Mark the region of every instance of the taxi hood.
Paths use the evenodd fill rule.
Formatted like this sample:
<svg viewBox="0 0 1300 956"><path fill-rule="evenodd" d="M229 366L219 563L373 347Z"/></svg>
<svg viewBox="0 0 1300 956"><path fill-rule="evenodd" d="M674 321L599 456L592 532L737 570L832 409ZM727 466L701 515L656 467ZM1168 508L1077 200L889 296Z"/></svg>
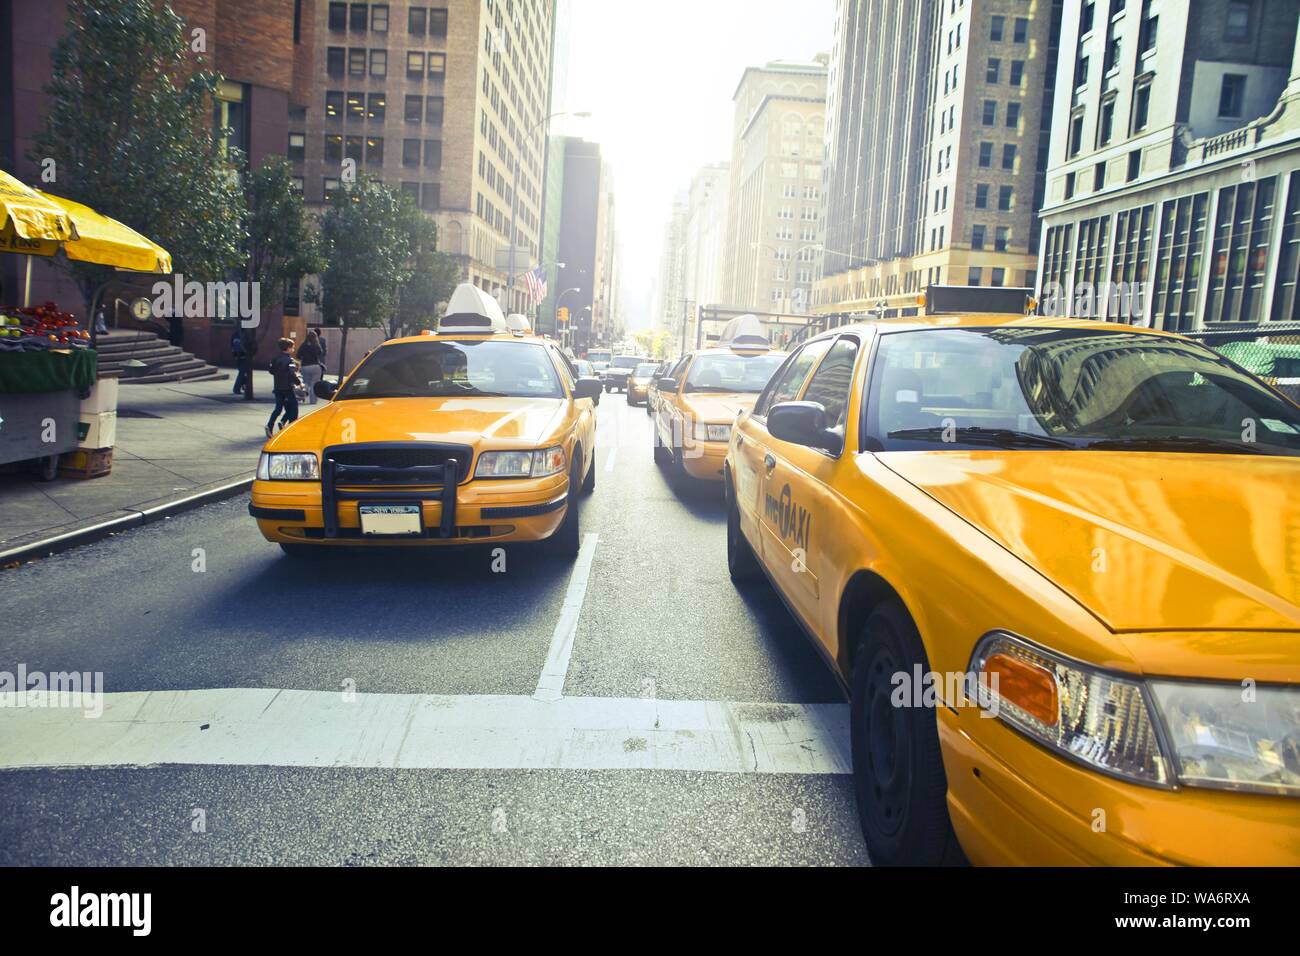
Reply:
<svg viewBox="0 0 1300 956"><path fill-rule="evenodd" d="M267 449L273 451L317 450L333 445L355 442L416 441L439 441L498 448L538 448L551 437L563 418L565 399L551 398L438 397L356 399L333 402L293 424L278 435Z"/></svg>
<svg viewBox="0 0 1300 956"><path fill-rule="evenodd" d="M878 452L879 461L1042 573L1114 631L1203 630L1300 631L1300 457L1099 451L982 451Z"/></svg>
<svg viewBox="0 0 1300 956"><path fill-rule="evenodd" d="M695 421L703 423L732 424L739 412L751 410L758 398L758 394L741 392L734 393L695 392L682 394L683 406L691 413Z"/></svg>

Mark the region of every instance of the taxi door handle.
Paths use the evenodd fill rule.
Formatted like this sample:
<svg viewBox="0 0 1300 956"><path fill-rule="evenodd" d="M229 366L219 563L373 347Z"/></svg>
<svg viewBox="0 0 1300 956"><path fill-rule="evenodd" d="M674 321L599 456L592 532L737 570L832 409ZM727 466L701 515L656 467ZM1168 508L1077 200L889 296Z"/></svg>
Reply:
<svg viewBox="0 0 1300 956"><path fill-rule="evenodd" d="M765 454L764 461L765 470L770 474L776 466L776 459L770 452Z"/></svg>

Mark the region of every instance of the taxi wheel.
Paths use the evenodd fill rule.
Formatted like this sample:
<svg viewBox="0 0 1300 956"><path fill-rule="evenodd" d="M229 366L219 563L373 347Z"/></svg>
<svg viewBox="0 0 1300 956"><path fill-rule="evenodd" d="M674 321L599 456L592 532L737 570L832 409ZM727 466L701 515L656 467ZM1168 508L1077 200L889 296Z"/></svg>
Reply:
<svg viewBox="0 0 1300 956"><path fill-rule="evenodd" d="M740 584L752 582L760 576L760 568L755 554L751 545L745 537L740 525L738 508L735 498L734 490L729 475L724 486L727 503L727 524L726 537L728 570L733 583Z"/></svg>
<svg viewBox="0 0 1300 956"><path fill-rule="evenodd" d="M667 464L671 457L667 448L663 445L658 432L657 424L652 422L652 432L653 458L655 463L661 466Z"/></svg>
<svg viewBox="0 0 1300 956"><path fill-rule="evenodd" d="M579 523L579 496L572 490L579 488L581 481L581 459L575 462L570 478L570 489L564 517L560 525L547 541L552 551L563 558L576 558L580 549L581 537Z"/></svg>
<svg viewBox="0 0 1300 956"><path fill-rule="evenodd" d="M583 496L592 494L596 486L596 474L597 458L593 449L591 465L585 477L582 482L581 488Z"/></svg>
<svg viewBox="0 0 1300 956"><path fill-rule="evenodd" d="M894 706L895 673L929 673L929 664L916 627L900 603L890 600L872 613L864 626L851 681L851 737L855 789L861 825L870 858L874 864L935 866L965 862L951 825L946 802L947 787L938 738L935 709L931 707Z"/></svg>

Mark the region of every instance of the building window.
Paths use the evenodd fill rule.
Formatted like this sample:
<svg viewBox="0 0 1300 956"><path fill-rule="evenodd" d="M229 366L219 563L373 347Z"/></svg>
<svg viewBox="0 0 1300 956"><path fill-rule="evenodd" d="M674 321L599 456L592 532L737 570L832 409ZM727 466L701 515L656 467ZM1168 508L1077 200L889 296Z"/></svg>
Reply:
<svg viewBox="0 0 1300 956"><path fill-rule="evenodd" d="M302 161L305 157L305 134L291 132L288 137L287 158L292 161Z"/></svg>
<svg viewBox="0 0 1300 956"><path fill-rule="evenodd" d="M968 286L980 286L982 279L982 267L970 267L968 271Z"/></svg>
<svg viewBox="0 0 1300 956"><path fill-rule="evenodd" d="M1226 17L1225 32L1225 39L1237 42L1249 40L1251 12L1252 3L1247 0L1235 0L1229 4Z"/></svg>
<svg viewBox="0 0 1300 956"><path fill-rule="evenodd" d="M984 126L994 126L996 122L997 102L993 100L984 100L983 104L982 121Z"/></svg>
<svg viewBox="0 0 1300 956"><path fill-rule="evenodd" d="M376 77L385 77L387 74L387 50L370 50L370 75Z"/></svg>
<svg viewBox="0 0 1300 956"><path fill-rule="evenodd" d="M436 79L444 79L446 70L446 55L442 53L434 53L432 52L428 54L428 72L430 77Z"/></svg>
<svg viewBox="0 0 1300 956"><path fill-rule="evenodd" d="M364 161L364 137L357 135L350 135L345 137L345 145L344 154L346 159L350 159L359 164Z"/></svg>
<svg viewBox="0 0 1300 956"><path fill-rule="evenodd" d="M1070 172L1065 176L1064 197L1067 201L1074 197L1076 185L1076 173Z"/></svg>
<svg viewBox="0 0 1300 956"><path fill-rule="evenodd" d="M1132 128L1134 133L1144 130L1148 124L1151 88L1151 79L1147 78L1137 85L1134 92L1134 99Z"/></svg>
<svg viewBox="0 0 1300 956"><path fill-rule="evenodd" d="M997 42L1003 40L1004 36L1005 17L996 15L990 18L990 41Z"/></svg>
<svg viewBox="0 0 1300 956"><path fill-rule="evenodd" d="M1083 5L1081 12L1079 33L1080 37L1085 36L1092 31L1095 13L1095 0L1088 0Z"/></svg>
<svg viewBox="0 0 1300 956"><path fill-rule="evenodd" d="M347 3L333 2L329 4L328 17L328 26L331 31L342 31L346 29L347 17Z"/></svg>
<svg viewBox="0 0 1300 956"><path fill-rule="evenodd" d="M424 183L422 189L420 203L422 209L426 211L436 211L440 205L440 183Z"/></svg>
<svg viewBox="0 0 1300 956"><path fill-rule="evenodd" d="M1087 54L1079 57L1076 63L1075 78L1075 87L1080 88L1085 87L1088 80L1089 64L1090 60Z"/></svg>
<svg viewBox="0 0 1300 956"><path fill-rule="evenodd" d="M343 115L344 103L344 93L341 91L327 91L325 99L325 115L327 119L341 119Z"/></svg>
<svg viewBox="0 0 1300 956"><path fill-rule="evenodd" d="M1013 87L1021 87L1023 80L1025 64L1023 60L1012 60L1011 63L1009 81Z"/></svg>
<svg viewBox="0 0 1300 956"><path fill-rule="evenodd" d="M1002 211L1010 211L1014 206L1014 189L1010 186L999 186L998 209Z"/></svg>
<svg viewBox="0 0 1300 956"><path fill-rule="evenodd" d="M367 63L367 50L363 48L350 48L348 52L348 72L350 76L354 76L361 77L366 75Z"/></svg>
<svg viewBox="0 0 1300 956"><path fill-rule="evenodd" d="M990 84L996 84L999 82L1000 70L1000 58L989 58L987 62L986 75L986 82Z"/></svg>
<svg viewBox="0 0 1300 956"><path fill-rule="evenodd" d="M389 20L389 9L388 5L372 5L371 12L370 29L375 32L387 32Z"/></svg>
<svg viewBox="0 0 1300 956"><path fill-rule="evenodd" d="M1157 39L1159 16L1150 16L1150 0L1143 0L1139 38L1139 57L1144 56L1154 51Z"/></svg>
<svg viewBox="0 0 1300 956"><path fill-rule="evenodd" d="M1014 21L1013 42L1020 44L1027 42L1029 21L1027 18L1019 17Z"/></svg>
<svg viewBox="0 0 1300 956"><path fill-rule="evenodd" d="M429 35L438 38L446 38L448 30L448 10L445 8L431 8L429 11Z"/></svg>
<svg viewBox="0 0 1300 956"><path fill-rule="evenodd" d="M422 141L418 139L403 139L403 153L402 160L403 166L410 167L417 167L420 163L422 145Z"/></svg>
<svg viewBox="0 0 1300 956"><path fill-rule="evenodd" d="M1006 127L1010 129L1018 129L1021 110L1021 104L1013 102L1006 105Z"/></svg>
<svg viewBox="0 0 1300 956"><path fill-rule="evenodd" d="M1206 322L1256 322L1260 320L1265 293L1264 282L1274 209L1275 177L1221 188L1219 192L1211 252L1211 278L1207 293Z"/></svg>
<svg viewBox="0 0 1300 956"><path fill-rule="evenodd" d="M365 32L367 27L368 19L368 13L367 4L357 4L353 3L350 9L350 31Z"/></svg>
<svg viewBox="0 0 1300 956"><path fill-rule="evenodd" d="M440 96L428 96L425 102L425 119L426 123L436 126L442 126L444 118L444 97Z"/></svg>
<svg viewBox="0 0 1300 956"><path fill-rule="evenodd" d="M404 122L410 124L418 124L422 121L424 106L422 97L418 95L411 95L407 94L405 98L404 117Z"/></svg>
<svg viewBox="0 0 1300 956"><path fill-rule="evenodd" d="M983 225L974 225L972 228L971 249L976 250L983 250L985 246L986 227Z"/></svg>
<svg viewBox="0 0 1300 956"><path fill-rule="evenodd" d="M442 142L439 140L426 140L424 143L424 167L431 169L440 169L442 162Z"/></svg>
<svg viewBox="0 0 1300 956"><path fill-rule="evenodd" d="M987 168L991 167L993 147L993 143L985 141L979 144L978 161L978 166L982 168Z"/></svg>
<svg viewBox="0 0 1300 956"><path fill-rule="evenodd" d="M327 50L327 73L331 76L343 76L345 72L346 56L346 49L339 47L329 47Z"/></svg>
<svg viewBox="0 0 1300 956"><path fill-rule="evenodd" d="M341 134L326 134L324 140L324 160L327 162L337 163L342 161L343 155L343 138Z"/></svg>
<svg viewBox="0 0 1300 956"><path fill-rule="evenodd" d="M1137 149L1132 151L1128 155L1128 164L1126 181L1131 182L1137 179L1140 174L1142 149Z"/></svg>
<svg viewBox="0 0 1300 956"><path fill-rule="evenodd" d="M420 196L420 183L407 181L402 181L400 185L401 191L412 197L418 205Z"/></svg>
<svg viewBox="0 0 1300 956"><path fill-rule="evenodd" d="M365 164L382 166L384 155L384 141L382 137L367 137L365 144Z"/></svg>
<svg viewBox="0 0 1300 956"><path fill-rule="evenodd" d="M303 177L297 176L291 178L291 191L300 196L304 193L305 187L305 181Z"/></svg>
<svg viewBox="0 0 1300 956"><path fill-rule="evenodd" d="M1106 162L1097 162L1094 167L1094 179L1093 188L1094 192L1104 189L1106 178Z"/></svg>
<svg viewBox="0 0 1300 956"><path fill-rule="evenodd" d="M329 201L339 189L339 179L331 177L325 177L323 180L323 194L325 199Z"/></svg>
<svg viewBox="0 0 1300 956"><path fill-rule="evenodd" d="M995 267L991 269L991 285L994 287L1003 287L1005 279L1005 269L1000 267Z"/></svg>
<svg viewBox="0 0 1300 956"><path fill-rule="evenodd" d="M1068 149L1068 156L1072 158L1078 155L1081 150L1084 120L1084 110L1080 108L1073 112L1070 119Z"/></svg>
<svg viewBox="0 0 1300 956"><path fill-rule="evenodd" d="M364 93L348 93L346 98L347 100L347 117L350 121L354 119L360 121L365 119Z"/></svg>
<svg viewBox="0 0 1300 956"><path fill-rule="evenodd" d="M381 123L384 122L386 115L386 97L384 93L370 93L367 98L367 119L377 121Z"/></svg>
<svg viewBox="0 0 1300 956"><path fill-rule="evenodd" d="M1097 144L1099 148L1109 144L1112 138L1115 104L1115 96L1112 95L1102 102L1099 113L1097 136Z"/></svg>
<svg viewBox="0 0 1300 956"><path fill-rule="evenodd" d="M1201 193L1194 196L1186 196L1163 204L1161 219L1161 255L1156 271L1152 311L1154 324L1164 329L1185 331L1193 329L1196 317L1205 241L1208 193ZM1125 232L1122 226L1117 237L1117 258L1119 241ZM1135 210L1130 220L1137 219Z"/></svg>
<svg viewBox="0 0 1300 956"><path fill-rule="evenodd" d="M407 53L407 59L406 70L408 77L423 77L425 69L425 54L422 52L411 51Z"/></svg>
<svg viewBox="0 0 1300 956"><path fill-rule="evenodd" d="M422 37L426 35L427 25L427 9L422 7L409 7L408 16L408 35Z"/></svg>
<svg viewBox="0 0 1300 956"><path fill-rule="evenodd" d="M1017 145L1008 143L1003 146L1001 165L1004 170L1015 170L1017 154Z"/></svg>
<svg viewBox="0 0 1300 956"><path fill-rule="evenodd" d="M975 208L980 209L984 209L988 208L988 204L989 184L977 184L975 192Z"/></svg>
<svg viewBox="0 0 1300 956"><path fill-rule="evenodd" d="M1219 118L1239 118L1243 115L1244 103L1244 98L1247 76L1240 74L1225 74L1222 78L1218 112Z"/></svg>
<svg viewBox="0 0 1300 956"><path fill-rule="evenodd" d="M1010 228L1005 226L996 227L994 251L1003 252L1008 251L1010 239Z"/></svg>

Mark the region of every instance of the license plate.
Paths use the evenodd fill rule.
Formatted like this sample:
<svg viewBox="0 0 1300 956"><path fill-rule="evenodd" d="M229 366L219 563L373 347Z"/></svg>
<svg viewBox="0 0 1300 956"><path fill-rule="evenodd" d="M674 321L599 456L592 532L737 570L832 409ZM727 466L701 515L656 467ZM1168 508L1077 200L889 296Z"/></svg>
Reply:
<svg viewBox="0 0 1300 956"><path fill-rule="evenodd" d="M420 504L360 504L359 512L362 535L385 535L402 536L419 535L423 532L421 508Z"/></svg>

